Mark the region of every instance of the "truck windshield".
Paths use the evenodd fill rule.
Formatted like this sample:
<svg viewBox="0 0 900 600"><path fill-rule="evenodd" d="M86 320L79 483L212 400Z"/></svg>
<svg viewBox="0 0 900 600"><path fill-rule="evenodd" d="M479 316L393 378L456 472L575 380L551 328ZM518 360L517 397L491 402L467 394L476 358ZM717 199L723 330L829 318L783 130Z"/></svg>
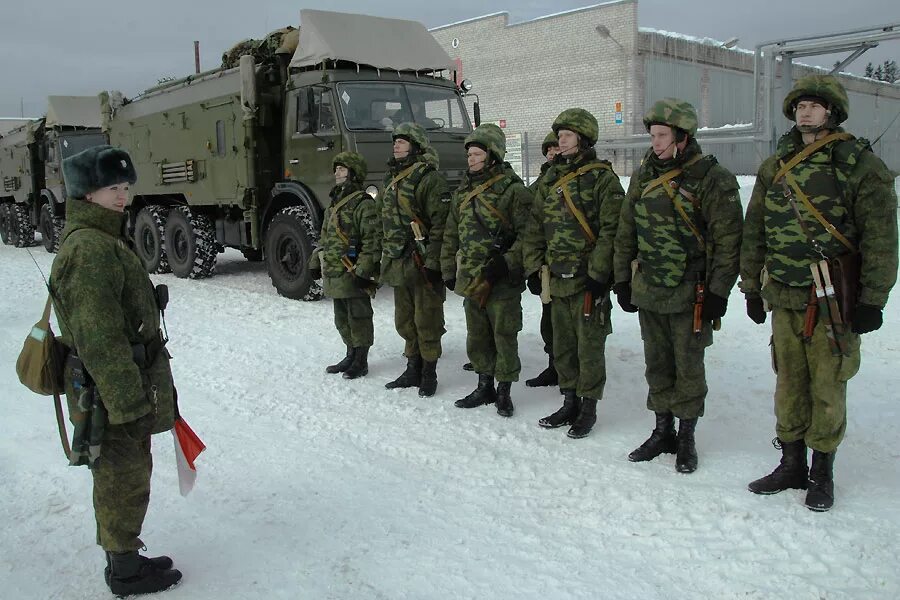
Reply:
<svg viewBox="0 0 900 600"><path fill-rule="evenodd" d="M59 137L59 141L61 160L69 157L91 147L108 143L104 134L97 133L93 134L63 135Z"/></svg>
<svg viewBox="0 0 900 600"><path fill-rule="evenodd" d="M412 121L431 131L442 131L467 133L471 131L470 123L460 97L454 90L436 86L406 83L380 83L346 83L338 85L337 91L345 122L349 130L391 130L399 124Z"/></svg>

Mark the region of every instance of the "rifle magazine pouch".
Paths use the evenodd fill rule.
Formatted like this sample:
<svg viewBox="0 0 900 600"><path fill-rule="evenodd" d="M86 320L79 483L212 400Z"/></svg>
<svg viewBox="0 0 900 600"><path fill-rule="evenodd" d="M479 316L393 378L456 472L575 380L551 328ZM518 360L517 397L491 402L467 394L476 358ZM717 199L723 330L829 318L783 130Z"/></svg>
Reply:
<svg viewBox="0 0 900 600"><path fill-rule="evenodd" d="M858 251L842 255L829 261L832 281L835 291L835 296L838 302L843 323L847 324L851 323L853 313L858 301L860 288L861 255Z"/></svg>
<svg viewBox="0 0 900 600"><path fill-rule="evenodd" d="M34 393L46 396L62 393L64 389L63 378L63 363L65 355L65 346L58 341L51 328L49 322L51 305L49 295L41 320L35 324L26 338L16 363L16 372L20 382Z"/></svg>

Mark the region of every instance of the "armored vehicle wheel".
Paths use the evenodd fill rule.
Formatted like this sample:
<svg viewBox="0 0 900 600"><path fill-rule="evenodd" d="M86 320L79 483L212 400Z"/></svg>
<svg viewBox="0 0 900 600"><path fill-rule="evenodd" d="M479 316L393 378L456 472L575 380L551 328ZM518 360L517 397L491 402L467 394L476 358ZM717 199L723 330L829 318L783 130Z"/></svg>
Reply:
<svg viewBox="0 0 900 600"><path fill-rule="evenodd" d="M11 239L11 220L10 207L9 203L0 204L0 239L5 246L11 244L10 237Z"/></svg>
<svg viewBox="0 0 900 600"><path fill-rule="evenodd" d="M195 279L205 278L211 275L215 269L217 257L217 246L214 226L208 217L193 213L189 207L181 206L170 210L165 229L165 248L172 271L177 277Z"/></svg>
<svg viewBox="0 0 900 600"><path fill-rule="evenodd" d="M24 204L13 203L11 206L11 232L10 243L16 247L21 248L33 246L34 244L35 229L29 214L28 207Z"/></svg>
<svg viewBox="0 0 900 600"><path fill-rule="evenodd" d="M282 210L273 217L267 232L265 242L265 251L267 267L272 283L280 295L293 299L318 300L323 296L321 286L311 278L307 266L313 251L314 229L311 221L305 209L298 207L289 207Z"/></svg>
<svg viewBox="0 0 900 600"><path fill-rule="evenodd" d="M139 211L135 219L134 233L135 250L149 273L166 273L171 272L165 244L165 237L166 221L170 209L159 205L149 205Z"/></svg>
<svg viewBox="0 0 900 600"><path fill-rule="evenodd" d="M40 216L40 230L42 237L42 243L47 252L54 253L58 252L60 241L60 235L66 221L60 217L54 217L50 211L49 205L45 204L41 209Z"/></svg>

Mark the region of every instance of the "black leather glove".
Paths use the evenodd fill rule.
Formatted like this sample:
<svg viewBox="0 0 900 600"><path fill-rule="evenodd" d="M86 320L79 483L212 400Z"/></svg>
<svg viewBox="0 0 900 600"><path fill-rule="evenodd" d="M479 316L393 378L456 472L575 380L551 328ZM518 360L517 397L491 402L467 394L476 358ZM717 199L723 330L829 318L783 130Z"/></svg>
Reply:
<svg viewBox="0 0 900 600"><path fill-rule="evenodd" d="M852 318L852 331L858 334L865 334L879 329L883 323L883 309L876 306L864 304L858 304L855 309Z"/></svg>
<svg viewBox="0 0 900 600"><path fill-rule="evenodd" d="M493 285L493 284L502 279L506 278L509 274L508 264L503 256L498 254L493 256L486 265L482 273L486 281Z"/></svg>
<svg viewBox="0 0 900 600"><path fill-rule="evenodd" d="M354 273L353 278L353 282L355 286L361 289L365 289L374 286L375 282L365 278L357 276Z"/></svg>
<svg viewBox="0 0 900 600"><path fill-rule="evenodd" d="M322 279L322 273L321 268L309 268L308 270L310 275L312 279L317 280Z"/></svg>
<svg viewBox="0 0 900 600"><path fill-rule="evenodd" d="M442 272L425 267L425 278L432 286L437 287L443 284Z"/></svg>
<svg viewBox="0 0 900 600"><path fill-rule="evenodd" d="M723 317L726 313L728 299L707 291L704 298L702 314L702 319L705 321L711 321Z"/></svg>
<svg viewBox="0 0 900 600"><path fill-rule="evenodd" d="M454 278L448 280L444 280L444 284L449 291L453 292L455 289L457 280Z"/></svg>
<svg viewBox="0 0 900 600"><path fill-rule="evenodd" d="M761 297L757 295L748 295L746 298L746 311L749 318L757 324L763 324L766 320L766 313L764 309L763 301Z"/></svg>
<svg viewBox="0 0 900 600"><path fill-rule="evenodd" d="M591 293L595 299L600 299L608 293L610 288L609 282L600 282L588 276L586 279L585 289Z"/></svg>
<svg viewBox="0 0 900 600"><path fill-rule="evenodd" d="M526 284L530 292L534 295L540 295L542 291L542 285L539 271L537 271L529 276L526 281Z"/></svg>
<svg viewBox="0 0 900 600"><path fill-rule="evenodd" d="M623 311L629 313L634 313L638 311L638 307L631 303L631 298L632 294L631 285L629 282L621 282L613 285L613 290L616 296L618 304Z"/></svg>

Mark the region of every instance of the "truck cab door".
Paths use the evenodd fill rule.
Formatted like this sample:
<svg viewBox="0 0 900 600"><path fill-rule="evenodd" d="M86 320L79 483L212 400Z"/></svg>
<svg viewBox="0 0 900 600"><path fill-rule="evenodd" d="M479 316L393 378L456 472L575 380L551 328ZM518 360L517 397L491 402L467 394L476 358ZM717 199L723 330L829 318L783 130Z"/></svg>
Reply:
<svg viewBox="0 0 900 600"><path fill-rule="evenodd" d="M342 150L342 138L338 112L333 90L324 86L310 86L294 90L290 93L286 108L289 113L285 119L287 128L284 171L287 179L300 181L313 191L321 203L327 202L328 191L333 187L334 182L331 164L334 156Z"/></svg>

